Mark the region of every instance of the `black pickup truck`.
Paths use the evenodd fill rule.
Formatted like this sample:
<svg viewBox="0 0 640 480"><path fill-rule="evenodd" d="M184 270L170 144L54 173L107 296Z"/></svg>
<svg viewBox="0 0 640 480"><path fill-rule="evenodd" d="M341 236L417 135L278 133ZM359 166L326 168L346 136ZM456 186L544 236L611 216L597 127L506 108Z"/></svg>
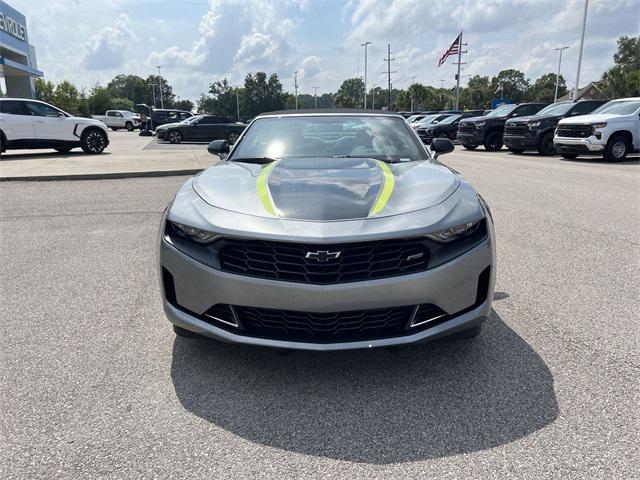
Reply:
<svg viewBox="0 0 640 480"><path fill-rule="evenodd" d="M466 149L472 150L482 145L489 151L496 151L501 149L503 145L503 134L506 121L512 118L517 117L531 116L535 114L548 104L543 103L525 103L516 105L504 105L493 110L489 114L479 117L475 117L461 121L458 126L457 139Z"/></svg>
<svg viewBox="0 0 640 480"><path fill-rule="evenodd" d="M454 114L432 125L428 125L417 129L417 132L424 144L430 144L433 138L447 138L453 141L456 137L459 123L462 119L476 117L483 114L483 111L469 111L456 114Z"/></svg>
<svg viewBox="0 0 640 480"><path fill-rule="evenodd" d="M560 119L573 116L588 114L607 101L601 100L584 100L576 102L567 101L552 104L539 111L536 115L525 117L520 117L507 120L504 133L504 144L511 151L515 153L521 153L526 150L536 150L543 155L551 155L556 153L553 141L554 131Z"/></svg>

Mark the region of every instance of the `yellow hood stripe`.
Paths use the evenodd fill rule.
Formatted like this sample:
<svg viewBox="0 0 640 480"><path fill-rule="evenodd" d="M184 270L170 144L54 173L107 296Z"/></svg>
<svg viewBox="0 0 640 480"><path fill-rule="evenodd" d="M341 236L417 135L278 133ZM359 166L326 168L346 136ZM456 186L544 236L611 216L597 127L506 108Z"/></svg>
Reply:
<svg viewBox="0 0 640 480"><path fill-rule="evenodd" d="M395 183L395 178L388 164L379 160L377 162L379 167L382 172L384 179L383 187L376 201L369 214L369 216L379 213L386 205L394 189Z"/></svg>
<svg viewBox="0 0 640 480"><path fill-rule="evenodd" d="M266 211L272 215L277 217L274 205L271 198L268 186L268 179L269 175L275 166L277 162L274 162L263 168L257 179L256 186L259 197L262 204Z"/></svg>

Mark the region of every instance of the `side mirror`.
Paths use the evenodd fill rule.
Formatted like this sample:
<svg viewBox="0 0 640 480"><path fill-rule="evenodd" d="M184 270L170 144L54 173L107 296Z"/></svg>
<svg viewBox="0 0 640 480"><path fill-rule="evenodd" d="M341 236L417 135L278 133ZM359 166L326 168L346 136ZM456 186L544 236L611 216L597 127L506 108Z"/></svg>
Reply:
<svg viewBox="0 0 640 480"><path fill-rule="evenodd" d="M455 147L451 140L447 138L434 138L431 143L431 148L430 146L431 151L435 153L435 157L436 159L439 155L449 153L453 151Z"/></svg>
<svg viewBox="0 0 640 480"><path fill-rule="evenodd" d="M217 155L221 157L221 159L226 158L226 155L230 152L229 144L227 140L213 140L208 145L207 149L210 154Z"/></svg>
<svg viewBox="0 0 640 480"><path fill-rule="evenodd" d="M65 114L61 112L57 112L57 117L64 118L66 118L66 115Z"/></svg>

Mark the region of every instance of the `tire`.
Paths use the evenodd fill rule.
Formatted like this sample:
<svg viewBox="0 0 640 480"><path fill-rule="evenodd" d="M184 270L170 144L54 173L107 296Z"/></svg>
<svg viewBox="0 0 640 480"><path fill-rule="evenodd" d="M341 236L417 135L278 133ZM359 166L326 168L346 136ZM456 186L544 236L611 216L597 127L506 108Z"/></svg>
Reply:
<svg viewBox="0 0 640 480"><path fill-rule="evenodd" d="M227 140L230 145L233 145L238 140L239 136L240 135L236 132L230 132L227 136Z"/></svg>
<svg viewBox="0 0 640 480"><path fill-rule="evenodd" d="M176 130L172 130L168 132L167 137L168 141L173 144L178 144L182 142L183 137L181 133L182 132L180 132Z"/></svg>
<svg viewBox="0 0 640 480"><path fill-rule="evenodd" d="M134 130L134 127L132 122L126 122L125 126L126 130L130 132Z"/></svg>
<svg viewBox="0 0 640 480"><path fill-rule="evenodd" d="M611 162L618 162L623 161L626 157L630 149L629 141L624 136L620 135L613 135L609 140L605 148L603 156L606 161Z"/></svg>
<svg viewBox="0 0 640 480"><path fill-rule="evenodd" d="M579 156L576 154L572 154L564 153L560 155L566 159L572 160L577 158Z"/></svg>
<svg viewBox="0 0 640 480"><path fill-rule="evenodd" d="M71 150L71 148L56 148L54 149L60 153L69 153Z"/></svg>
<svg viewBox="0 0 640 480"><path fill-rule="evenodd" d="M196 333L186 329L173 325L173 329L176 336L184 338L203 338L202 336Z"/></svg>
<svg viewBox="0 0 640 480"><path fill-rule="evenodd" d="M485 150L490 151L498 151L502 148L503 144L502 135L499 131L494 130L489 132L485 138L484 145Z"/></svg>
<svg viewBox="0 0 640 480"><path fill-rule="evenodd" d="M471 328L451 335L447 337L444 337L448 340L452 340L454 341L461 340L466 340L473 339L477 337L481 334L482 329L482 325L477 325Z"/></svg>
<svg viewBox="0 0 640 480"><path fill-rule="evenodd" d="M84 152L90 154L98 154L103 152L107 145L107 139L106 135L103 131L96 128L92 128L83 132L81 138L81 147Z"/></svg>
<svg viewBox="0 0 640 480"><path fill-rule="evenodd" d="M463 144L462 146L466 149L471 151L476 149L479 146L475 145L471 145Z"/></svg>
<svg viewBox="0 0 640 480"><path fill-rule="evenodd" d="M540 154L545 156L552 155L556 154L556 150L553 141L553 132L548 132L543 135L538 144L537 149Z"/></svg>
<svg viewBox="0 0 640 480"><path fill-rule="evenodd" d="M524 151L525 150L521 149L508 148L509 151L515 154L520 154L524 152Z"/></svg>

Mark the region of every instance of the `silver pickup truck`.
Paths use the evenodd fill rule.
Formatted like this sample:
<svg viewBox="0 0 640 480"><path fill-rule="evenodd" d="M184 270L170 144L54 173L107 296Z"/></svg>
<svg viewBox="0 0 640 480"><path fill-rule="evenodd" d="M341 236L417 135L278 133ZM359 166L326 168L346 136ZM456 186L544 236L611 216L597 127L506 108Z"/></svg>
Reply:
<svg viewBox="0 0 640 480"><path fill-rule="evenodd" d="M125 129L132 132L135 129L140 128L140 116L133 112L125 110L107 110L105 115L93 115L92 118L99 120L106 124L110 128L115 131L119 129Z"/></svg>

